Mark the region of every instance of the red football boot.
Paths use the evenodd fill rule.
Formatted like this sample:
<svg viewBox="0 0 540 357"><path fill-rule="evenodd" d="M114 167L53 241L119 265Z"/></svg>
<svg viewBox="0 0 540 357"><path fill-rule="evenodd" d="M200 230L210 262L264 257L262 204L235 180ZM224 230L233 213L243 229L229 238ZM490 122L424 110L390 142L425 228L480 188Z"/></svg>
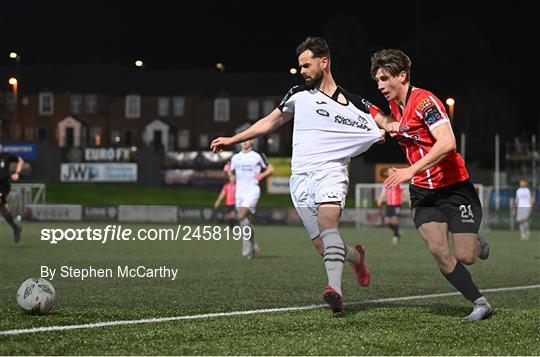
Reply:
<svg viewBox="0 0 540 357"><path fill-rule="evenodd" d="M365 287L369 285L370 281L370 274L366 264L365 263L365 254L366 248L362 245L359 244L354 247L358 252L360 256L360 264L351 264L352 269L356 277L356 280L359 285Z"/></svg>
<svg viewBox="0 0 540 357"><path fill-rule="evenodd" d="M332 310L333 314L341 314L343 311L342 297L341 296L336 290L331 287L327 285L326 285L322 296L324 301L329 305Z"/></svg>

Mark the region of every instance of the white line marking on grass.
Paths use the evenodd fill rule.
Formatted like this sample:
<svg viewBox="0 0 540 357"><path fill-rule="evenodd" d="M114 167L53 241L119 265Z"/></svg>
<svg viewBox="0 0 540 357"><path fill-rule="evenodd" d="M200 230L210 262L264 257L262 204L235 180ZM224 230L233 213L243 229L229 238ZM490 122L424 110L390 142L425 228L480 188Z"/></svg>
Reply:
<svg viewBox="0 0 540 357"><path fill-rule="evenodd" d="M87 324L56 326L40 327L24 329L17 329L0 331L0 335L16 335L43 332L72 330L79 329L87 329L123 325L155 323L184 320L192 320L208 318L248 315L269 313L308 310L316 309L326 307L326 303L319 305L312 305L300 307L273 308L243 311L239 311L182 316L171 317L153 318L134 320L122 320L92 323ZM460 295L459 291L458 292L445 293L386 298L355 302L344 303L344 305L353 305L368 304L386 302L393 302L410 300L434 298ZM530 289L540 288L540 285L529 285L527 286L522 286L501 288L483 289L482 292L501 292Z"/></svg>

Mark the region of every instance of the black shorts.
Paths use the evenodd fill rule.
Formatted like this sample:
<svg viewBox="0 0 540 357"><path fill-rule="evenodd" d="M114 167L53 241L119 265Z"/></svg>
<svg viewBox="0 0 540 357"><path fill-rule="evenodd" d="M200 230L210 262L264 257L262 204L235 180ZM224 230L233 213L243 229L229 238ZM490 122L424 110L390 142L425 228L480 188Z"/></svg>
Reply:
<svg viewBox="0 0 540 357"><path fill-rule="evenodd" d="M390 205L386 207L385 213L385 217L390 217L399 216L400 210L400 206L396 205Z"/></svg>
<svg viewBox="0 0 540 357"><path fill-rule="evenodd" d="M7 197L11 189L11 185L10 184L0 183L0 202L1 204L5 204L7 200Z"/></svg>
<svg viewBox="0 0 540 357"><path fill-rule="evenodd" d="M410 192L412 218L416 227L419 228L422 224L432 222L447 222L450 232L457 233L478 233L482 217L482 210L480 201L477 193L471 181L469 179L452 185L437 189L427 189L411 184L409 188Z"/></svg>

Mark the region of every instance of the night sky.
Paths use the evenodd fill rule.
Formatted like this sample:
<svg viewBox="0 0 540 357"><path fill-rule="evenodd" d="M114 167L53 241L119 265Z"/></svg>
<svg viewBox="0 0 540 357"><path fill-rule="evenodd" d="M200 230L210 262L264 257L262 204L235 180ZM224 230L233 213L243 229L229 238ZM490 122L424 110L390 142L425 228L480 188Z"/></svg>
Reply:
<svg viewBox="0 0 540 357"><path fill-rule="evenodd" d="M441 23L452 22L457 31L464 24L472 24L497 56L530 56L534 44L535 20L529 5L512 3L510 7L494 7L488 3L479 4L474 1L451 1L353 2L347 5L332 1L323 6L314 2L272 1L254 2L250 5L238 5L233 2L203 1L182 1L152 1L139 3L134 1L2 1L0 5L0 20L3 25L2 40L4 50L14 49L22 54L22 62L28 64L49 64L98 63L115 64L130 63L137 57L143 57L150 67L210 67L220 60L232 71L278 71L296 64L294 50L297 44L308 35L326 35L325 26L336 20L345 27L355 25L366 39L359 39L358 44L374 50L387 47L399 47L414 37L421 38ZM464 51L459 43L448 43L449 51ZM521 58L515 63L533 63L533 59ZM347 16L343 22L339 20L339 14ZM1 63L7 63L4 55Z"/></svg>
<svg viewBox="0 0 540 357"><path fill-rule="evenodd" d="M384 1L340 3L265 1L242 5L233 2L195 1L187 5L187 1L126 2L122 1L20 1L0 2L0 21L3 25L0 66L14 65L7 55L13 49L21 54L21 66L109 65L130 67L137 58L145 60L145 70L165 69L213 68L218 61L224 63L228 72L281 72L297 65L294 48L308 35L325 36L332 48L332 68L336 81L347 89L363 94L377 104L386 105L370 77L370 56L374 51L384 48L399 48L405 51L413 61L412 84L432 91L443 99L449 95L457 99L455 129L476 137L502 132L509 137L539 133L539 115L531 110L531 103L536 100L536 86L540 79L537 57L533 55L538 44L535 14L528 2L512 2L500 7L473 1ZM492 148L487 139L473 144Z"/></svg>

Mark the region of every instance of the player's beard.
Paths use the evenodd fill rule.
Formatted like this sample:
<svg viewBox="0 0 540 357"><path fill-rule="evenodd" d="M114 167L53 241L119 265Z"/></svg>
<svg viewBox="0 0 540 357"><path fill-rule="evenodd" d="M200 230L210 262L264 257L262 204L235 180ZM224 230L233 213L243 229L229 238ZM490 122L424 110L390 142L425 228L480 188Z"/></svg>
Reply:
<svg viewBox="0 0 540 357"><path fill-rule="evenodd" d="M324 74L325 73L321 70L319 70L314 76L313 78L305 78L306 86L310 89L320 88L319 87L322 81Z"/></svg>

